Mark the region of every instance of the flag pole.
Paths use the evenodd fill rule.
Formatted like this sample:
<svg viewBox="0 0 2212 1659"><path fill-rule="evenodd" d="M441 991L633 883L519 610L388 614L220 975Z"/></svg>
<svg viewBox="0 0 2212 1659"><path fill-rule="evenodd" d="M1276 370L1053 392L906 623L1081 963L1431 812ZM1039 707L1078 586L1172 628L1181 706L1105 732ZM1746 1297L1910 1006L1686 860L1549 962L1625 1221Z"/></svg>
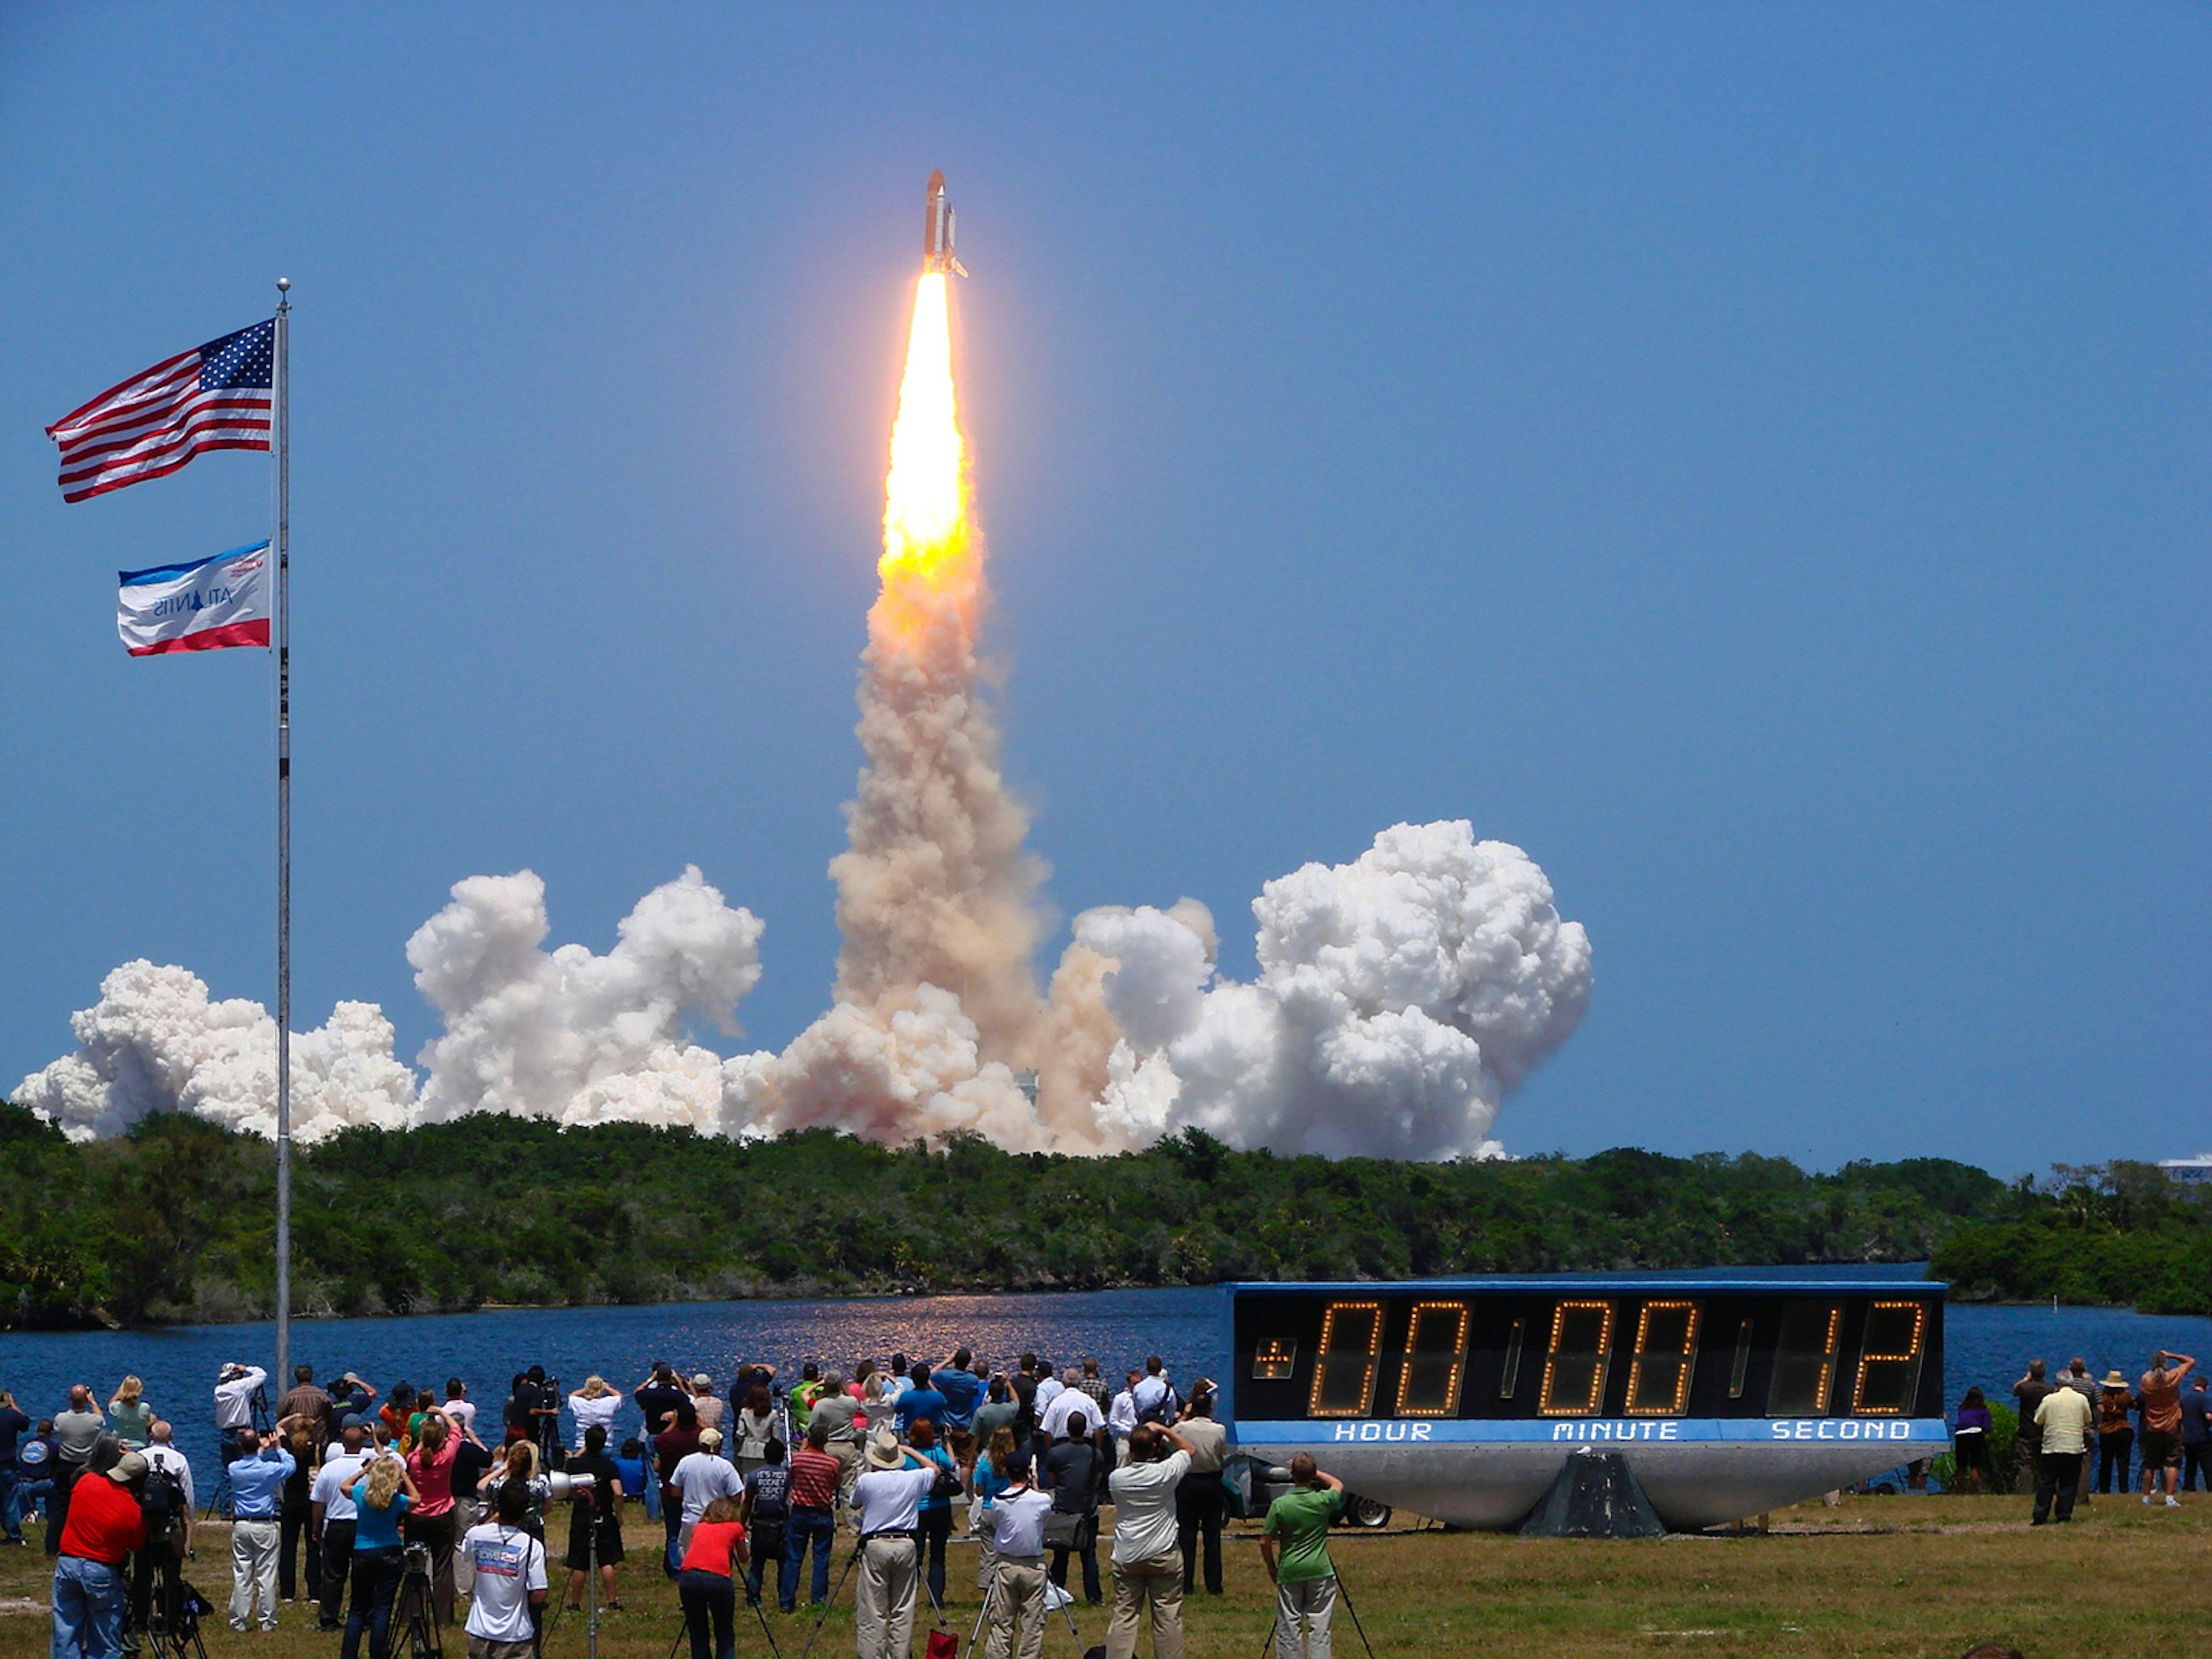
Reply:
<svg viewBox="0 0 2212 1659"><path fill-rule="evenodd" d="M290 1105L290 820L289 554L289 278L280 276L273 338L273 426L275 485L274 579L276 665L276 1387L279 1394L290 1387L290 1224L291 1125Z"/></svg>

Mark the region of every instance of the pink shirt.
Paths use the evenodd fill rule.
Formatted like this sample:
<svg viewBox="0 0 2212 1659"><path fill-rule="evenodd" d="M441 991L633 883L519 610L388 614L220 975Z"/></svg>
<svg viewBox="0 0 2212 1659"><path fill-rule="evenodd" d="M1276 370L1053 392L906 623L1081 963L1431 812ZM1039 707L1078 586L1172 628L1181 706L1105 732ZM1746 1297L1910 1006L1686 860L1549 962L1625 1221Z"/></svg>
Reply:
<svg viewBox="0 0 2212 1659"><path fill-rule="evenodd" d="M434 1456L418 1445L407 1457L408 1468L421 1496L411 1510L418 1518L428 1518L451 1513L455 1502L452 1488L452 1474L459 1443L458 1437L450 1433Z"/></svg>

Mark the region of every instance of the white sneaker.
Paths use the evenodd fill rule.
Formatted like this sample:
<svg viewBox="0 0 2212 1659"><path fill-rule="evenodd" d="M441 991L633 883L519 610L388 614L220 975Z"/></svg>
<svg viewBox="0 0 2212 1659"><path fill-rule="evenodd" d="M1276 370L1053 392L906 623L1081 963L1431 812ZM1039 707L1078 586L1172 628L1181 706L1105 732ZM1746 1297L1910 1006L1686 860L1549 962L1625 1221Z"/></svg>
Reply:
<svg viewBox="0 0 2212 1659"><path fill-rule="evenodd" d="M2164 1499L2165 1507L2174 1508L2181 1507L2176 1497L2168 1494Z"/></svg>
<svg viewBox="0 0 2212 1659"><path fill-rule="evenodd" d="M2141 1502L2143 1506L2149 1506L2153 1501L2149 1493L2144 1493L2141 1498Z"/></svg>

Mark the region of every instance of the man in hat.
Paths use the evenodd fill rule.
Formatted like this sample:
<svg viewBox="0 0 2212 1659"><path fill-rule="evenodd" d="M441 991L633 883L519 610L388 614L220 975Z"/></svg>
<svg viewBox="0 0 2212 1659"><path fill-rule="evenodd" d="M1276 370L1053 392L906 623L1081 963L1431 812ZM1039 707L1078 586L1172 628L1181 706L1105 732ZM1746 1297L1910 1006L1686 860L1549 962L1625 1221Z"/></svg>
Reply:
<svg viewBox="0 0 2212 1659"><path fill-rule="evenodd" d="M692 1375L690 1385L698 1423L702 1429L718 1429L724 1417L725 1403L715 1391L711 1376L704 1371Z"/></svg>
<svg viewBox="0 0 2212 1659"><path fill-rule="evenodd" d="M921 1504L934 1486L939 1472L902 1446L895 1431L885 1428L872 1437L865 1451L868 1468L854 1483L854 1503L859 1512L860 1573L855 1603L859 1659L908 1659L911 1650L918 1582L916 1539Z"/></svg>
<svg viewBox="0 0 2212 1659"><path fill-rule="evenodd" d="M2197 1364L2192 1358L2161 1350L2150 1356L2150 1369L2138 1380L2137 1398L2142 1414L2141 1459L2144 1505L2151 1504L2160 1480L2163 1479L2165 1507L2179 1508L2177 1494L2182 1427L2180 1391L2182 1381Z"/></svg>
<svg viewBox="0 0 2212 1659"><path fill-rule="evenodd" d="M252 1399L268 1381L265 1369L235 1361L222 1365L214 1392L214 1410L216 1428L222 1436L234 1437L239 1430L252 1427Z"/></svg>
<svg viewBox="0 0 2212 1659"><path fill-rule="evenodd" d="M679 1459L669 1478L668 1486L680 1496L681 1515L675 1559L678 1563L688 1554L693 1533L708 1505L719 1498L740 1499L744 1488L734 1465L719 1455L722 1439L720 1431L709 1428L698 1431L699 1449Z"/></svg>
<svg viewBox="0 0 2212 1659"><path fill-rule="evenodd" d="M1334 1607L1337 1599L1337 1580L1327 1546L1328 1529L1342 1516L1345 1500L1341 1480L1318 1469L1310 1454L1296 1454L1289 1466L1294 1489L1273 1501L1265 1519L1261 1545L1263 1563L1278 1589L1278 1614L1273 1644L1276 1659L1329 1659Z"/></svg>
<svg viewBox="0 0 2212 1659"><path fill-rule="evenodd" d="M127 1590L124 1567L128 1557L145 1546L144 1522L136 1489L149 1468L141 1453L123 1451L112 1437L103 1437L72 1493L59 1540L52 1592L52 1659L107 1659L121 1652Z"/></svg>

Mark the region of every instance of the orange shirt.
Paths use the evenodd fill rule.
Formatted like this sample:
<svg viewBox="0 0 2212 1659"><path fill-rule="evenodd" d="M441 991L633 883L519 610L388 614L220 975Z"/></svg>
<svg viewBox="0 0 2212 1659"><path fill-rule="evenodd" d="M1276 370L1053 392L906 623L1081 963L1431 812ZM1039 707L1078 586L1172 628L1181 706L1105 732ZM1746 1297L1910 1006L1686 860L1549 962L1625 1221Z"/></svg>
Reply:
<svg viewBox="0 0 2212 1659"><path fill-rule="evenodd" d="M732 1576L732 1554L735 1543L744 1537L743 1523L733 1522L702 1522L695 1527L690 1545L680 1565L684 1571L702 1571L725 1577Z"/></svg>
<svg viewBox="0 0 2212 1659"><path fill-rule="evenodd" d="M2138 1384L2138 1402L2143 1413L2143 1426L2148 1431L2179 1435L2181 1427L2179 1373L2172 1371L2161 1370L2144 1373Z"/></svg>

